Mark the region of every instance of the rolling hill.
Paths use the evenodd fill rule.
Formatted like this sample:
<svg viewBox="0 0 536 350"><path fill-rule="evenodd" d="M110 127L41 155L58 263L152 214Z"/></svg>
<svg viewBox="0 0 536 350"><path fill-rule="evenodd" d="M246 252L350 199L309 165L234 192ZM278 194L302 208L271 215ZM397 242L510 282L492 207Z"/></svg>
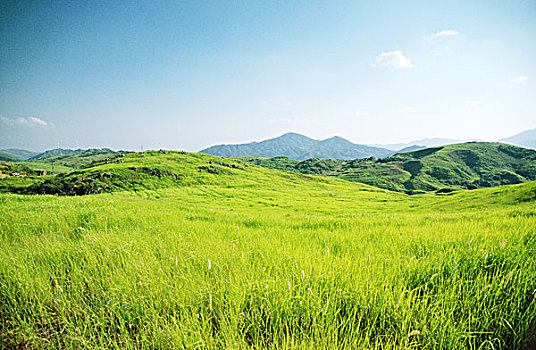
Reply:
<svg viewBox="0 0 536 350"><path fill-rule="evenodd" d="M309 158L332 159L352 159L370 157L385 157L393 154L393 152L387 149L370 146L354 144L340 137L334 137L323 140L315 140L299 134L293 133L287 133L278 137L260 142L254 142L245 144L229 145L221 145L213 146L202 150L199 152L224 157L249 156L262 156L266 157L285 156L291 159L298 160L304 160Z"/></svg>
<svg viewBox="0 0 536 350"><path fill-rule="evenodd" d="M536 182L438 195L432 193L410 196L336 178L289 173L204 154L150 151L116 156L64 175L2 179L0 183L31 182L27 193L74 194L96 194L85 196L65 196L0 194L0 316L0 348L13 349L193 349L421 349L522 349L533 334L536 311L534 307L536 223L535 195ZM443 150L430 154L414 154L411 158L423 161Z"/></svg>
<svg viewBox="0 0 536 350"><path fill-rule="evenodd" d="M33 169L38 170L47 170L48 172L59 173L66 173L76 169L80 169L89 165L93 162L101 160L118 154L122 154L124 152L116 152L106 148L102 149L74 150L62 150L59 152L55 152L59 150L53 150L42 153L43 157L25 161L24 164ZM63 155L53 155L54 153L68 153Z"/></svg>
<svg viewBox="0 0 536 350"><path fill-rule="evenodd" d="M75 149L77 150L67 149L58 148L56 149L52 149L35 155L27 159L30 160L30 161L53 157L75 155L83 153L90 151L103 151L113 153L113 151L109 149L105 148L101 149Z"/></svg>
<svg viewBox="0 0 536 350"><path fill-rule="evenodd" d="M11 157L17 160L22 161L26 160L38 154L38 152L29 151L21 149L2 149L0 152L1 153Z"/></svg>
<svg viewBox="0 0 536 350"><path fill-rule="evenodd" d="M4 153L0 153L0 161L11 162L17 161L18 159L10 155Z"/></svg>
<svg viewBox="0 0 536 350"><path fill-rule="evenodd" d="M307 174L315 174L339 177L351 181L364 183L394 191L437 190L448 187L454 189L471 189L526 182L536 180L536 151L500 143L470 142L401 153L382 159L371 158L348 161L342 161L311 159L299 162L282 157L268 158L243 157L243 159L262 166Z"/></svg>

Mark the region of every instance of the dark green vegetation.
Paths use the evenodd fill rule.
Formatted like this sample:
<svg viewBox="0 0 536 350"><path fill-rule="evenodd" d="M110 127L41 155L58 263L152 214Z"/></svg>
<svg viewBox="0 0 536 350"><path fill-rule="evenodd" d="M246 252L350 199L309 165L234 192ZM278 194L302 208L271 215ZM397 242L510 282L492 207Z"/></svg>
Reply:
<svg viewBox="0 0 536 350"><path fill-rule="evenodd" d="M379 157L383 157L394 154L393 151L383 148L354 144L340 137L334 137L321 141L315 140L299 134L293 133L288 133L279 137L259 142L254 142L246 144L232 145L220 145L210 147L199 152L219 156L225 157L248 156L252 155L265 157L284 156L294 160L304 160L309 158L334 159L349 159L364 158L372 156Z"/></svg>
<svg viewBox="0 0 536 350"><path fill-rule="evenodd" d="M268 158L258 157L242 157L240 158L265 167L310 174L334 176L350 181L363 183L395 191L413 191L420 190L431 191L445 188L458 189L472 189L527 182L536 180L536 151L498 143L470 142L403 153L399 153L393 156L381 159L372 158L347 161L310 159L300 162L283 157Z"/></svg>
<svg viewBox="0 0 536 350"><path fill-rule="evenodd" d="M19 149L2 149L0 152L1 153L11 157L16 160L23 161L28 159L38 154L37 152L30 151Z"/></svg>
<svg viewBox="0 0 536 350"><path fill-rule="evenodd" d="M67 185L67 179L92 179L112 193L83 196L27 196L0 193L0 347L39 349L76 348L152 349L157 348L192 349L265 348L324 349L520 349L530 341L536 324L536 252L536 182L438 195L433 193L411 196L332 178L288 173L206 155L151 151L124 155L66 175L52 177ZM41 180L28 177L15 179L36 184Z"/></svg>

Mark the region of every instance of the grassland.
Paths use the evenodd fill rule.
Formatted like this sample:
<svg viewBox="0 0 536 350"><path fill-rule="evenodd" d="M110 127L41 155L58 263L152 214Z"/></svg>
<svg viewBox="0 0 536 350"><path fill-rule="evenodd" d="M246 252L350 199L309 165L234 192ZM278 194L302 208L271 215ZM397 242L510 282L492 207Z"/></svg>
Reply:
<svg viewBox="0 0 536 350"><path fill-rule="evenodd" d="M432 191L444 188L465 189L472 189L520 183L536 180L536 151L515 146L498 143L480 142L469 142L400 153L381 159L372 158L351 160L309 159L301 162L282 157L267 158L263 157L239 157L261 166L306 174L315 174L336 177L351 181L363 183L395 191L407 192L420 191Z"/></svg>
<svg viewBox="0 0 536 350"><path fill-rule="evenodd" d="M63 183L108 172L114 177L91 178L111 192L85 196L65 196L0 194L0 340L3 348L111 348L246 349L250 348L341 349L517 349L533 340L536 323L535 281L536 182L440 195L429 193L411 196L331 178L291 174L255 166L246 167L207 155L152 152L126 155L120 163L102 164L61 177Z"/></svg>
<svg viewBox="0 0 536 350"><path fill-rule="evenodd" d="M59 150L62 151L76 152L72 154L67 154L55 155L57 150L53 150L42 153L29 160L23 162L21 163L35 170L45 170L50 174L68 173L74 170L84 168L95 162L117 155L119 153L106 149L92 149L88 150Z"/></svg>

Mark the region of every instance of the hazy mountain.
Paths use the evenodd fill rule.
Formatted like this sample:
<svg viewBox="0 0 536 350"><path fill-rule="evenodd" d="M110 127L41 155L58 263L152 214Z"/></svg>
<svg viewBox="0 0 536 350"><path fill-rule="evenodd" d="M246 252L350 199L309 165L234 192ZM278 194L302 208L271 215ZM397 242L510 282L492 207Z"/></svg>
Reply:
<svg viewBox="0 0 536 350"><path fill-rule="evenodd" d="M14 157L4 153L0 153L0 161L10 162L14 162L18 160L18 159Z"/></svg>
<svg viewBox="0 0 536 350"><path fill-rule="evenodd" d="M95 151L99 152L102 151L109 152L113 153L113 151L109 149L105 148L101 149L79 149L75 150L69 149L64 149L58 148L56 149L48 150L44 152L35 155L28 159L29 160L37 160L46 158L62 156L75 155L83 153L90 151Z"/></svg>
<svg viewBox="0 0 536 350"><path fill-rule="evenodd" d="M358 159L350 161L309 159L304 161L294 161L284 157L266 158L243 157L242 159L261 166L302 173L335 176L351 181L365 183L371 185L396 191L437 190L445 187L463 189L469 189L519 183L536 180L536 151L515 146L498 143L480 142L469 142L425 149L397 154L383 159Z"/></svg>
<svg viewBox="0 0 536 350"><path fill-rule="evenodd" d="M401 153L406 152L415 151L427 148L426 146L422 145L411 145L398 150L397 153Z"/></svg>
<svg viewBox="0 0 536 350"><path fill-rule="evenodd" d="M347 140L337 136L323 140L315 140L299 134L293 133L287 133L278 137L260 142L254 142L245 144L225 145L218 145L207 148L199 152L224 157L230 157L250 155L267 157L284 156L296 160L302 160L310 158L333 159L351 159L373 157L385 157L393 154L394 152L384 148L355 144Z"/></svg>
<svg viewBox="0 0 536 350"><path fill-rule="evenodd" d="M510 144L518 146L532 149L536 149L536 128L531 130L527 130L513 136L501 139L499 142Z"/></svg>
<svg viewBox="0 0 536 350"><path fill-rule="evenodd" d="M0 152L1 153L5 155L10 156L16 159L17 160L26 160L38 154L38 152L36 152L20 149L2 149Z"/></svg>
<svg viewBox="0 0 536 350"><path fill-rule="evenodd" d="M423 139L411 141L406 143L384 144L374 144L373 146L380 147L400 152L404 149L416 145L421 145L427 147L434 147L465 142L470 140L462 140L442 138L423 138Z"/></svg>

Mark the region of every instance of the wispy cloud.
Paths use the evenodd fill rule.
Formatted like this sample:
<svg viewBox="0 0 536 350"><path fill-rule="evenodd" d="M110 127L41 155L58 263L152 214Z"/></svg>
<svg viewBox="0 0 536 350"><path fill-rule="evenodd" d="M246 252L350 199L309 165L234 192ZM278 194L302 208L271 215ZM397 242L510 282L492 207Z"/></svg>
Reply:
<svg viewBox="0 0 536 350"><path fill-rule="evenodd" d="M443 30L432 34L431 36L434 37L443 37L452 36L456 36L460 34L458 31L454 30Z"/></svg>
<svg viewBox="0 0 536 350"><path fill-rule="evenodd" d="M32 123L44 126L48 126L49 124L41 119L36 117L28 117L27 119Z"/></svg>
<svg viewBox="0 0 536 350"><path fill-rule="evenodd" d="M512 83L518 84L523 82L527 80L527 77L525 76L520 76L518 77L517 77L511 80Z"/></svg>
<svg viewBox="0 0 536 350"><path fill-rule="evenodd" d="M484 104L485 101L481 99L477 100L467 101L464 103L468 106L478 106Z"/></svg>
<svg viewBox="0 0 536 350"><path fill-rule="evenodd" d="M27 117L9 118L1 116L0 117L0 121L4 124L8 126L49 126L49 123L37 117Z"/></svg>
<svg viewBox="0 0 536 350"><path fill-rule="evenodd" d="M375 59L374 63L372 63L372 66L390 66L398 68L411 68L414 66L409 59L405 57L403 53L399 50L393 50L395 51L384 52L380 53Z"/></svg>

